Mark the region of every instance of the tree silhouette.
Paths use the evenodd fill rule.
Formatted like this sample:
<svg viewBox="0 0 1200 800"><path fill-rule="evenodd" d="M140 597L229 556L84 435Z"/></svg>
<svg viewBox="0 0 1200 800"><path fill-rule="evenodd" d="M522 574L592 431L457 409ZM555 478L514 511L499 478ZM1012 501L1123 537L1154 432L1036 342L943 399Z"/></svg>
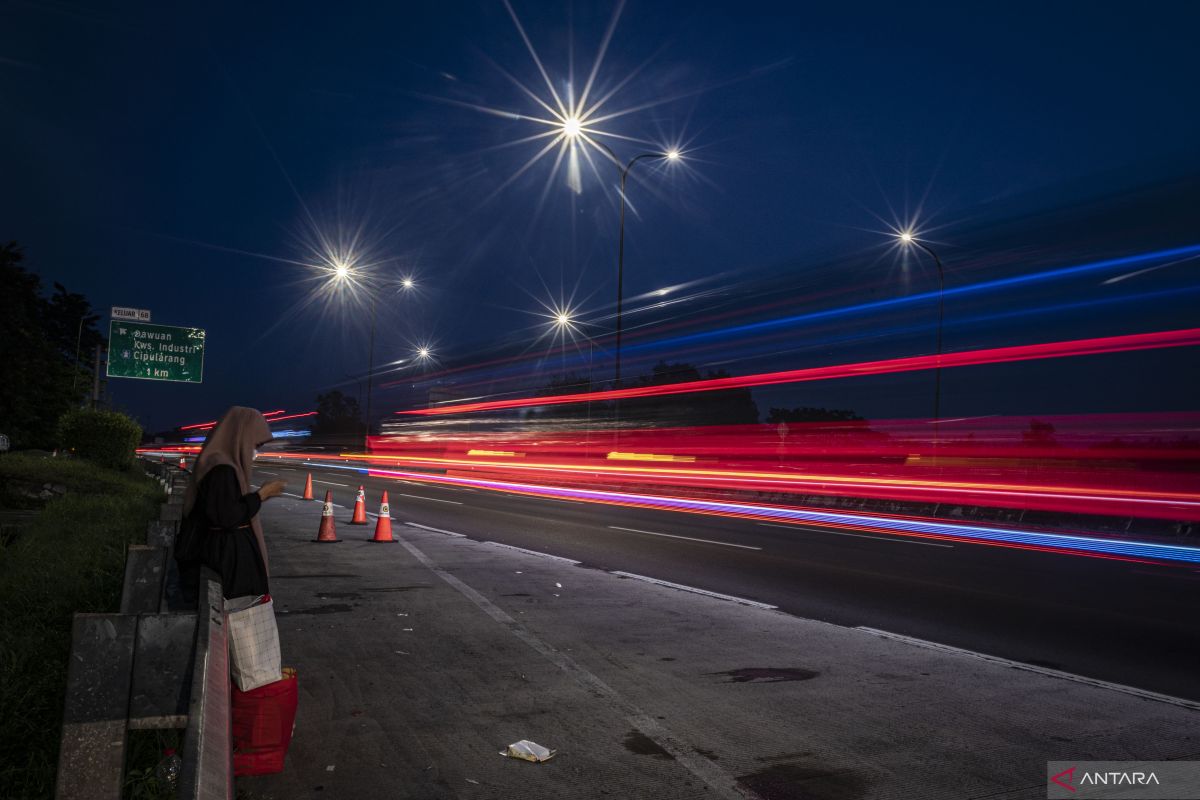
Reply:
<svg viewBox="0 0 1200 800"><path fill-rule="evenodd" d="M4 366L4 379L0 384L0 432L9 435L14 448L40 447L48 449L56 446L56 423L63 413L78 406L92 387L88 368L93 364L95 344L105 341L94 326L99 319L84 296L70 293L59 284L55 284L56 293L48 300L43 297L40 278L23 267L24 253L15 241L0 247L0 337L0 361ZM81 366L76 370L75 357L77 335L81 342Z"/></svg>
<svg viewBox="0 0 1200 800"><path fill-rule="evenodd" d="M363 433L363 424L359 404L355 398L348 397L337 389L328 393L317 395L317 415L313 430L315 434L338 434Z"/></svg>

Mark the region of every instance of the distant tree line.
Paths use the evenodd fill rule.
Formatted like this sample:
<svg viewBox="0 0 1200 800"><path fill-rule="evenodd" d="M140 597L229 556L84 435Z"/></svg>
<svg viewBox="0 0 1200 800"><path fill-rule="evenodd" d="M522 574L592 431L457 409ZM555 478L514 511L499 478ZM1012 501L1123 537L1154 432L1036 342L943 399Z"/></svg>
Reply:
<svg viewBox="0 0 1200 800"><path fill-rule="evenodd" d="M57 425L60 417L69 410L79 407L91 391L95 346L107 342L97 327L100 318L83 295L70 292L61 284L53 282L53 291L46 297L41 278L24 267L24 252L15 241L0 246L0 351L3 379L0 383L0 432L9 436L12 448L54 448L57 443Z"/></svg>

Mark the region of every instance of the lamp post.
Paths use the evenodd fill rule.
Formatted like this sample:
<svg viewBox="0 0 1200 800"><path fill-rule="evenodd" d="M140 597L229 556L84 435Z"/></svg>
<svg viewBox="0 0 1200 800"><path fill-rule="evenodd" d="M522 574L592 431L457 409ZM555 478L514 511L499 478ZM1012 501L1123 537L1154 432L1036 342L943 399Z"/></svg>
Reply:
<svg viewBox="0 0 1200 800"><path fill-rule="evenodd" d="M944 270L941 260L935 251L925 243L916 238L912 232L906 230L897 235L902 245L919 247L932 257L937 269L939 285L938 294L938 315L936 337L935 364L935 389L933 418L934 426L934 445L935 451L938 443L938 429L940 418L940 398L942 337L944 313Z"/></svg>
<svg viewBox="0 0 1200 800"><path fill-rule="evenodd" d="M622 317L625 282L625 181L629 179L629 172L641 158L655 158L655 160L679 161L679 150L658 150L651 152L644 152L633 157L622 167L616 153L609 146L597 139L587 137L587 142L604 150L620 170L620 224L617 242L617 339L616 366L613 370L613 389L620 389L620 335L622 335ZM570 116L562 121L562 137L573 147L577 139L584 135L583 122L575 116Z"/></svg>
<svg viewBox="0 0 1200 800"><path fill-rule="evenodd" d="M626 197L625 193L628 175L635 164L642 159L677 161L681 156L678 150L673 149L668 151L658 151L639 154L630 159L621 170L619 189L620 198L619 225L617 297L615 353L614 388L620 388L621 380L621 355L623 311L623 264ZM591 140L606 151L616 164L620 167L620 160L609 146L597 140ZM565 123L564 132L568 137L572 136Z"/></svg>
<svg viewBox="0 0 1200 800"><path fill-rule="evenodd" d="M376 292L372 291L371 296L369 334L367 383L366 394L366 409L364 431L364 453L369 449L369 438L371 422L374 361L374 346L378 296ZM339 260L334 264L332 280L342 283L355 279L360 279L360 275L356 274L351 263ZM410 290L414 288L415 282L411 276L406 276L400 280L400 286L405 290Z"/></svg>

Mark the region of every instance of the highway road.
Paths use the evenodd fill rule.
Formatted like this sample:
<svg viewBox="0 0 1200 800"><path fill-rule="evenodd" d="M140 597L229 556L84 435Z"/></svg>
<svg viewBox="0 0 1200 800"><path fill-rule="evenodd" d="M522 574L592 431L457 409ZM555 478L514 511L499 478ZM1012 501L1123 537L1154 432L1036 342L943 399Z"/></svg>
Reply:
<svg viewBox="0 0 1200 800"><path fill-rule="evenodd" d="M370 538L372 528L346 525L359 483L366 487L368 512L376 512L382 490L389 491L392 519L580 561L586 567L625 572L778 607L787 613L844 626L869 628L1089 678L1200 701L1200 682L1196 678L1196 642L1200 640L1200 571L1193 566L1163 566L975 544L878 535L818 526L785 524L547 498L363 475L339 469L260 462L255 471L259 483L279 476L289 482L288 492L299 495L310 471L318 500L332 490L340 538ZM320 510L313 508L314 536Z"/></svg>

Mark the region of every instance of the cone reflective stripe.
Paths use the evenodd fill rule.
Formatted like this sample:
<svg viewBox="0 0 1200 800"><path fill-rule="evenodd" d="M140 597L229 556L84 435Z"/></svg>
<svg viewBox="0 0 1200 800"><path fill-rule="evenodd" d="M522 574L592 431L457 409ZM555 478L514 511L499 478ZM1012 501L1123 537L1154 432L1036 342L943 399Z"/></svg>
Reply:
<svg viewBox="0 0 1200 800"><path fill-rule="evenodd" d="M353 511L353 515L350 524L359 525L366 525L367 521L365 509L365 494L363 486L360 485L357 495Z"/></svg>
<svg viewBox="0 0 1200 800"><path fill-rule="evenodd" d="M327 490L322 513L318 536L316 541L321 542L335 542L339 541L336 534L333 512L332 494L330 490Z"/></svg>
<svg viewBox="0 0 1200 800"><path fill-rule="evenodd" d="M182 457L181 457L179 461L179 465L180 469L186 469L186 458Z"/></svg>
<svg viewBox="0 0 1200 800"><path fill-rule="evenodd" d="M376 525L374 537L372 541L377 542L391 542L396 541L392 536L392 531L389 505L387 492L384 491L382 498L379 514Z"/></svg>
<svg viewBox="0 0 1200 800"><path fill-rule="evenodd" d="M311 473L308 473L302 499L307 500L314 500L313 489L313 483Z"/></svg>

